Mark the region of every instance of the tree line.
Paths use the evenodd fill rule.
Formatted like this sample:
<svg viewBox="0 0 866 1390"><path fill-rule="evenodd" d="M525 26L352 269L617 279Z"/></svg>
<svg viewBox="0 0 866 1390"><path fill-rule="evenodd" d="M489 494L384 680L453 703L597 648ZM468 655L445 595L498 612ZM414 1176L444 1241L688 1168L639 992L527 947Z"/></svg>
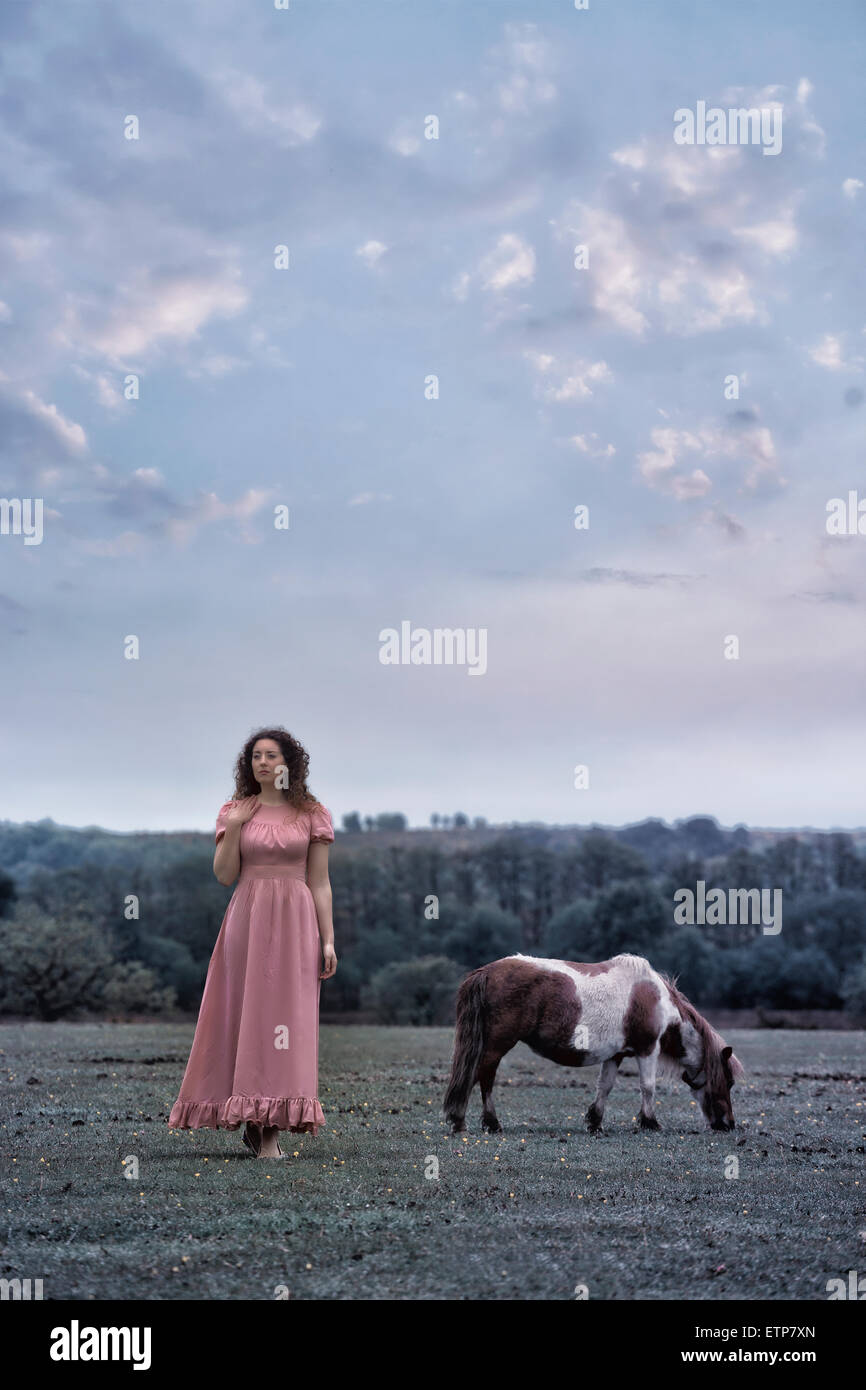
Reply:
<svg viewBox="0 0 866 1390"><path fill-rule="evenodd" d="M385 1022L446 1023L453 1021L454 992L463 974L488 961L517 952L569 960L600 960L625 950L647 956L656 967L678 976L680 987L701 1006L844 1009L866 1015L866 856L858 838L846 833L727 831L705 816L669 826L658 820L620 829L456 824L411 832L397 812L368 827L352 812L331 849L331 866L338 973L323 992L323 1009L349 1013L363 1008ZM50 1019L93 1013L152 1014L197 1009L209 959L231 893L212 874L213 839L198 833L116 836L93 827L75 831L45 821L23 826L0 824L0 1012ZM779 888L785 904L780 935L766 935L759 922L679 926L674 922L674 894L701 881L711 889Z"/></svg>

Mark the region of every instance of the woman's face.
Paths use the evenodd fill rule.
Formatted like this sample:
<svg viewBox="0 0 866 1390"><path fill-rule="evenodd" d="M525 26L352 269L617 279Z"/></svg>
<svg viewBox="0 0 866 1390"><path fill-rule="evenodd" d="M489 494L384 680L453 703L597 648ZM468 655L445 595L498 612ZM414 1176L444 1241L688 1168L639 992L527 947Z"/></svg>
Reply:
<svg viewBox="0 0 866 1390"><path fill-rule="evenodd" d="M273 739L259 739L254 745L251 758L253 774L261 786L273 785L276 771L280 766L284 766L283 757L280 747Z"/></svg>

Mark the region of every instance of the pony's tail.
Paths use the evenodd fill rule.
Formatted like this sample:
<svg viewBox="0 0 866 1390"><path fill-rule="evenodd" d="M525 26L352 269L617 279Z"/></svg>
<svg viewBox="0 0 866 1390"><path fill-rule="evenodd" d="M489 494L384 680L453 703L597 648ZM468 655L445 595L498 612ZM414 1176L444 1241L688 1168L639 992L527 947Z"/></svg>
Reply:
<svg viewBox="0 0 866 1390"><path fill-rule="evenodd" d="M465 978L458 991L456 1029L450 1079L443 1104L446 1119L457 1129L462 1129L469 1096L476 1080L478 1068L484 1049L487 982L486 967L482 967Z"/></svg>

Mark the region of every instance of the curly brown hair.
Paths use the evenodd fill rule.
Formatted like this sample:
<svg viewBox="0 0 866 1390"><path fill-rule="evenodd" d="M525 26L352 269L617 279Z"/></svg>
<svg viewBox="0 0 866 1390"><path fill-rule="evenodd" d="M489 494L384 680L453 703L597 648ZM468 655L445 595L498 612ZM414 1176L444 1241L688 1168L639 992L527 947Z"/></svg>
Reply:
<svg viewBox="0 0 866 1390"><path fill-rule="evenodd" d="M252 772L252 750L259 739L271 739L279 745L288 774L288 788L282 789L282 794L288 804L300 811L311 810L319 804L306 785L309 771L309 755L302 745L285 728L281 727L259 729L248 738L235 764L235 786L233 799L237 800L258 794L260 787Z"/></svg>

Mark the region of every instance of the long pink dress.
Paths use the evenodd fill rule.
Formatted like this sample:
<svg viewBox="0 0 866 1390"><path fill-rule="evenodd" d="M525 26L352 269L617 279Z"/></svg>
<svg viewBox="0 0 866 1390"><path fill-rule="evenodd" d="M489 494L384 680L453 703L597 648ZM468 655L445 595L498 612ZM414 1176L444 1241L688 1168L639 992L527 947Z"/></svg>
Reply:
<svg viewBox="0 0 866 1390"><path fill-rule="evenodd" d="M242 826L240 838L241 871L211 956L192 1047L181 1088L168 1120L170 1128L239 1128L245 1121L316 1135L325 1118L318 1097L318 1043L321 949L314 899L305 879L308 847L312 841L333 842L334 833L330 814L323 805L299 814L293 807L259 805L252 818ZM224 834L226 819L235 802L223 804L217 817L216 844Z"/></svg>

